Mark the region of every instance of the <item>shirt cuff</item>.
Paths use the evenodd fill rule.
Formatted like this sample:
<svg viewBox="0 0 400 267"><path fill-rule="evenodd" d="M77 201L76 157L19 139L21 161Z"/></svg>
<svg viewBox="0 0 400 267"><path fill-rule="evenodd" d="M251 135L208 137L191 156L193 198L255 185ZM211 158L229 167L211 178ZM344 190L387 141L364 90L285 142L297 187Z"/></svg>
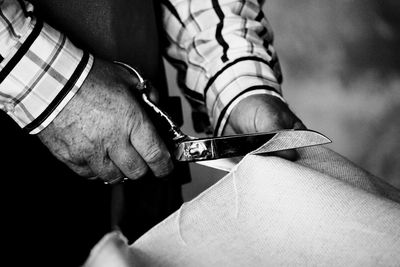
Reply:
<svg viewBox="0 0 400 267"><path fill-rule="evenodd" d="M27 34L20 39L13 49L1 63L0 82L0 95L2 106L0 106L19 126L31 134L37 134L42 130L53 120L79 89L91 69L93 62L93 56L74 46L66 36L57 31L47 24L32 17Z"/></svg>
<svg viewBox="0 0 400 267"><path fill-rule="evenodd" d="M236 105L245 98L252 95L266 94L274 96L285 102L281 94L281 86L268 62L260 58L254 57L243 57L232 63L217 73L212 77L207 85L205 93L208 112L211 116L211 123L214 130L214 134L218 136L222 134L228 120L229 116Z"/></svg>

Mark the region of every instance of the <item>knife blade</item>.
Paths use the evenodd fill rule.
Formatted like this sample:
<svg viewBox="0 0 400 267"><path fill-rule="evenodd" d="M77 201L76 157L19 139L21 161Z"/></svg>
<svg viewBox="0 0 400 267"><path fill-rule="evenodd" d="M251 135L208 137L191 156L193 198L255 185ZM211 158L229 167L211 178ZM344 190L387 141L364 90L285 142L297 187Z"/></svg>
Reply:
<svg viewBox="0 0 400 267"><path fill-rule="evenodd" d="M220 137L200 138L179 142L176 147L174 156L179 161L186 161L190 162L243 156L249 153L258 154L274 152L291 149L326 144L332 142L329 138L318 132L310 130L292 130L283 130L271 132L225 136Z"/></svg>

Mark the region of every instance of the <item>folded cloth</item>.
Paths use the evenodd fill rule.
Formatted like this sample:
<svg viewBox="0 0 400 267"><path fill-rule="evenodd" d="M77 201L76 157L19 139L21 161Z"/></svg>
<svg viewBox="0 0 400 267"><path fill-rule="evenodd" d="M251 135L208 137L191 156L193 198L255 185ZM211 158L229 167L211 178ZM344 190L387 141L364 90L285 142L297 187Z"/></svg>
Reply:
<svg viewBox="0 0 400 267"><path fill-rule="evenodd" d="M300 159L295 162L272 156L248 155L229 173L214 185L190 202L186 203L176 212L153 228L129 246L118 233L110 233L94 248L86 264L91 267L116 266L248 266L282 265L295 266L301 265L346 266L399 266L400 260L400 191L360 168L331 150L321 147L299 149Z"/></svg>

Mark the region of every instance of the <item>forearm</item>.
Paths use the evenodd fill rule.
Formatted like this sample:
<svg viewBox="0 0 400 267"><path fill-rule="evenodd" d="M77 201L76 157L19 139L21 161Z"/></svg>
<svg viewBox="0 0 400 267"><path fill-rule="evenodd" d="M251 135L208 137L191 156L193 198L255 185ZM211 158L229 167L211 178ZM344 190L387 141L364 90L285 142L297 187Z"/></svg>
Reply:
<svg viewBox="0 0 400 267"><path fill-rule="evenodd" d="M273 38L271 30L258 3L251 1L213 1L207 4L199 0L197 1L171 1L164 5L164 23L170 43L167 49L168 55L181 71L181 85L184 85L184 91L190 100L206 107L215 131L217 135L221 133L233 108L241 100L251 95L258 94L268 94L281 98L281 77L279 63L272 45Z"/></svg>

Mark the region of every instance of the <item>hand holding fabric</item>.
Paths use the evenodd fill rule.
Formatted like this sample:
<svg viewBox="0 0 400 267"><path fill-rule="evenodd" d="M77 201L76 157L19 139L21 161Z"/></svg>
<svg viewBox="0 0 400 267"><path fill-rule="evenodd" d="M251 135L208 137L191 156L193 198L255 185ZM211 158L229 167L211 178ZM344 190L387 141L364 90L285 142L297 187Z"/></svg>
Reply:
<svg viewBox="0 0 400 267"><path fill-rule="evenodd" d="M48 127L38 134L41 140L56 157L81 176L88 177L98 177L105 181L111 181L125 177L132 179L136 179L144 175L150 169L158 178L167 175L173 167L168 150L156 132L154 127L129 89L132 85L132 80L128 73L113 64L96 59L92 69L79 91Z"/></svg>

